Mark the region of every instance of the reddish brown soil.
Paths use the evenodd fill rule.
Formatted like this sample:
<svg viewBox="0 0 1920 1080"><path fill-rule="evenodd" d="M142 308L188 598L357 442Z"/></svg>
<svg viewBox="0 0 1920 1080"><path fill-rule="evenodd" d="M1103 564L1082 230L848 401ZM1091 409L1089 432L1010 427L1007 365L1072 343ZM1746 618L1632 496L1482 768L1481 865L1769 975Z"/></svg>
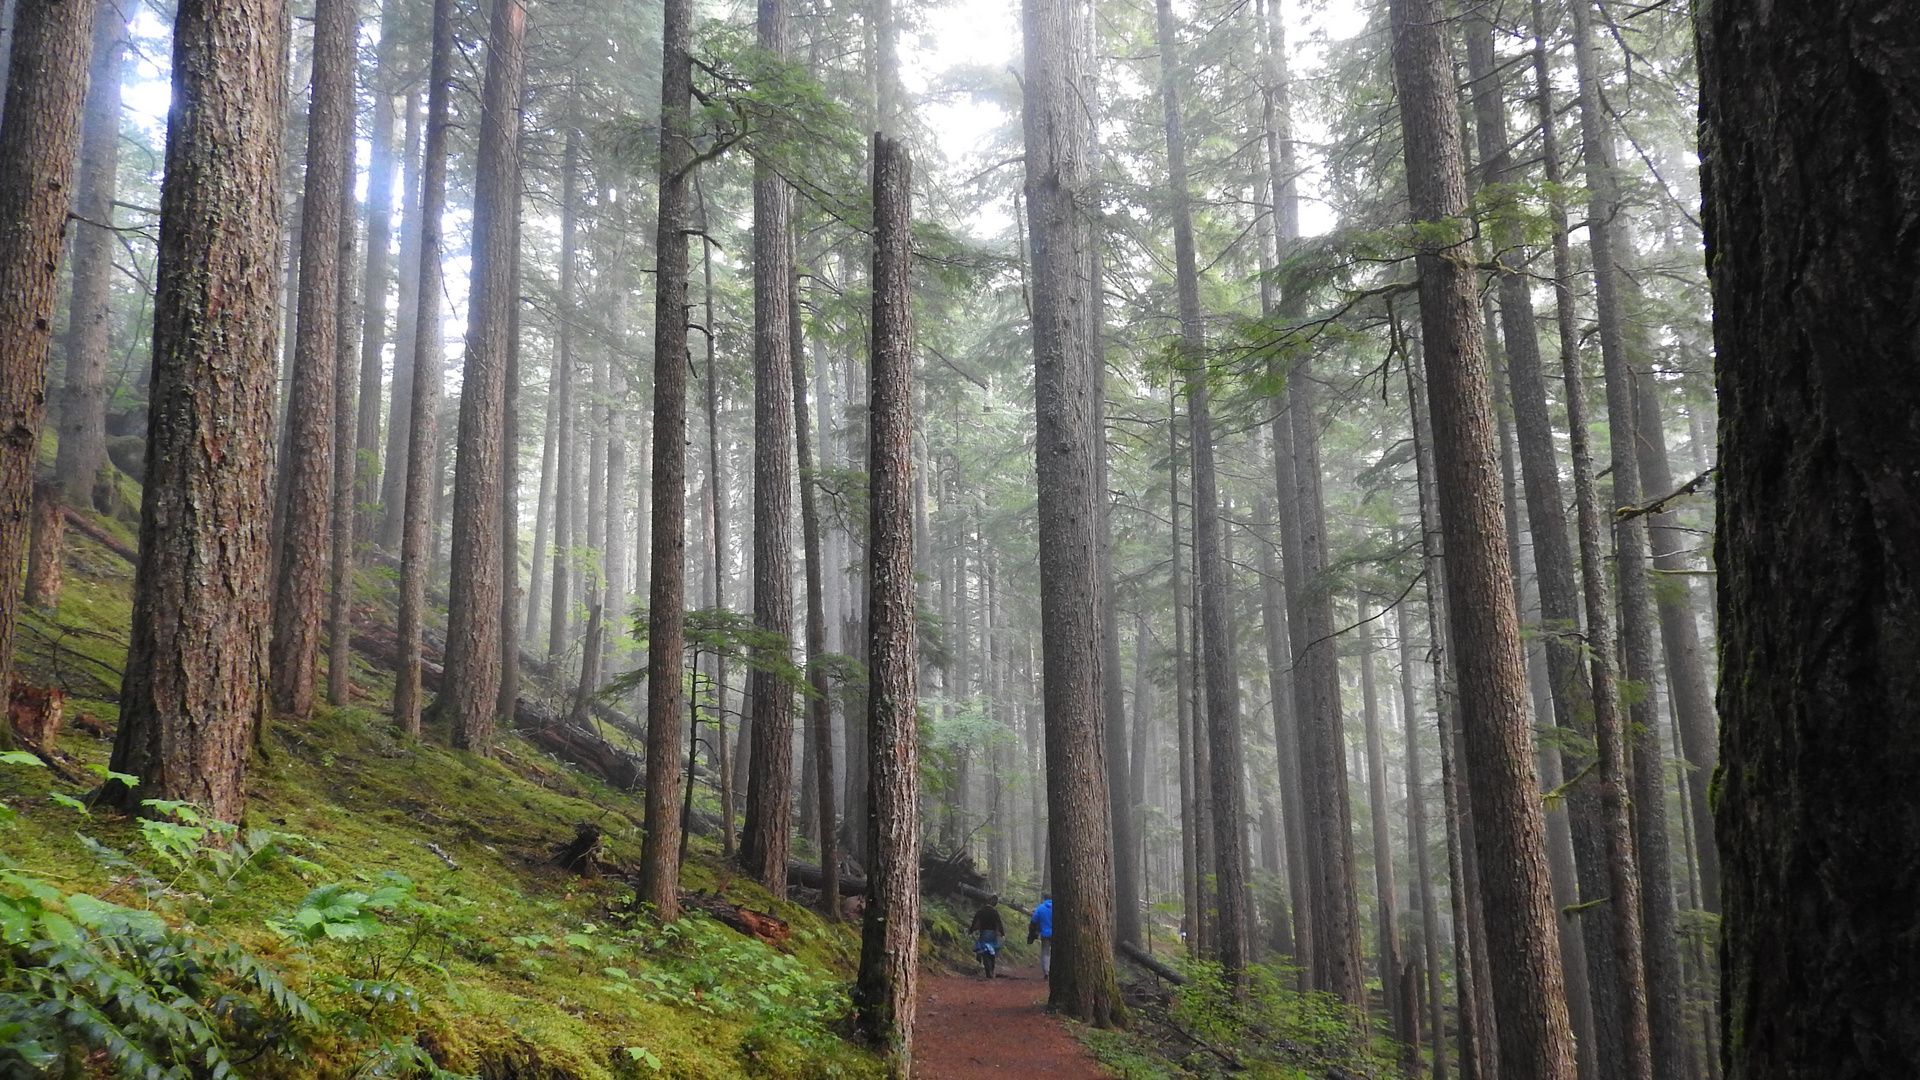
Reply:
<svg viewBox="0 0 1920 1080"><path fill-rule="evenodd" d="M923 971L920 981L921 996L914 1034L915 1080L1109 1080L1086 1049L1068 1034L1059 1021L1045 1012L1046 986L1036 967L1002 969L993 981L973 975L939 975Z"/></svg>

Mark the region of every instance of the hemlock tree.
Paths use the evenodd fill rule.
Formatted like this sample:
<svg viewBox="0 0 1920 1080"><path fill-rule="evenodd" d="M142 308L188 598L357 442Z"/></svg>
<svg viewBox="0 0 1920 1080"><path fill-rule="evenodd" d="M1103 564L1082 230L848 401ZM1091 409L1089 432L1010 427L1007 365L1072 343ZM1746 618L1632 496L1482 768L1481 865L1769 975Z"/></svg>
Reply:
<svg viewBox="0 0 1920 1080"><path fill-rule="evenodd" d="M278 285L278 218L281 205L280 132L285 115L287 15L283 0L183 0L175 22L165 179L162 188L148 450L129 648L112 769L139 777L139 785L115 796L130 809L146 798L195 801L223 820L237 820L243 807L245 762L266 708L268 527Z"/></svg>
<svg viewBox="0 0 1920 1080"><path fill-rule="evenodd" d="M1392 0L1393 56L1404 138L1411 210L1423 233L1416 246L1422 327L1430 367L1427 391L1432 419L1435 472L1446 548L1448 608L1482 887L1502 1075L1540 1080L1570 1080L1575 1074L1574 1046L1565 1002L1526 700L1526 679L1506 541L1501 480L1497 470L1489 370L1478 321L1478 299L1463 216L1467 203L1458 116L1441 4L1433 0Z"/></svg>
<svg viewBox="0 0 1920 1080"><path fill-rule="evenodd" d="M1920 45L1920 9L1887 0L1836 5L1794 0L1765 6L1721 1L1699 8L1705 222L1721 410L1719 513L1722 753L1716 814L1724 880L1723 1061L1732 1080L1905 1076L1920 1057L1920 1017L1909 977L1920 961L1911 915L1920 905L1920 822L1912 776L1920 764L1920 635L1920 516L1920 403L1911 263L1920 252L1920 194L1911 183L1920 137L1911 120L1920 98L1910 58Z"/></svg>

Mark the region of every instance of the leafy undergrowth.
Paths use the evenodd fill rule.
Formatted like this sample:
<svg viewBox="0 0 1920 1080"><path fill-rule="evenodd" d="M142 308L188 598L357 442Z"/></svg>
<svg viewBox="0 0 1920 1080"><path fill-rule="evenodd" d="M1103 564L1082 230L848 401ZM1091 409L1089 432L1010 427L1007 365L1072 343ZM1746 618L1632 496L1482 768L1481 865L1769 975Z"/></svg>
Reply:
<svg viewBox="0 0 1920 1080"><path fill-rule="evenodd" d="M1398 1080L1403 1075L1393 1061L1398 1045L1372 1032L1371 1024L1328 994L1295 992L1292 969L1263 966L1253 967L1248 1000L1236 1003L1224 986L1218 964L1190 961L1177 965L1190 982L1169 992L1138 986L1129 987L1128 1000L1132 1022L1126 1032L1077 1028L1076 1033L1108 1070L1121 1080L1234 1077L1255 1080Z"/></svg>
<svg viewBox="0 0 1920 1080"><path fill-rule="evenodd" d="M857 934L726 873L710 842L696 836L682 884L788 920L794 936L776 948L694 913L664 926L636 909L619 869L638 860L639 804L508 736L491 759L454 752L432 736L417 745L398 738L387 715L366 708L320 709L309 723L273 723L252 765L248 813L238 829L203 820L190 805L151 806L153 817L135 820L89 806L88 794L105 773L125 631L130 568L76 541L61 610L29 618L19 662L24 678L70 691L58 769L16 751L0 764L0 1076L345 1078L470 1076L522 1080L742 1080L880 1076L879 1061L843 1037ZM563 872L552 857L584 821L602 830L604 876L586 879ZM354 681L375 701L388 694L381 674L357 666Z"/></svg>

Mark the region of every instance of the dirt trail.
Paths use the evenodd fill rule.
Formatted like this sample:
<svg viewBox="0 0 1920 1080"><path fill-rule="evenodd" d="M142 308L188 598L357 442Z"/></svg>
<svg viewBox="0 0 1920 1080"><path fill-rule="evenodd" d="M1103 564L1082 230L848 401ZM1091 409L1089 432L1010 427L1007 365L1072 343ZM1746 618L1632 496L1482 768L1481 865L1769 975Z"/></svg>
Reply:
<svg viewBox="0 0 1920 1080"><path fill-rule="evenodd" d="M976 975L935 975L924 971L920 980L921 996L914 1037L915 1080L1110 1080L1085 1048L1069 1035L1060 1023L1045 1012L1046 986L1036 967L1004 969L990 982Z"/></svg>

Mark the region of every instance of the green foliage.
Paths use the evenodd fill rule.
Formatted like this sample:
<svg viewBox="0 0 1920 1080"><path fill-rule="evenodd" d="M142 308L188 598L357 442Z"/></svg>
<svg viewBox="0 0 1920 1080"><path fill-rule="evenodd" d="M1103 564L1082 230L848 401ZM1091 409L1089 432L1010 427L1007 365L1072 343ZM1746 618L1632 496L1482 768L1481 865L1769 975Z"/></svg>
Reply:
<svg viewBox="0 0 1920 1080"><path fill-rule="evenodd" d="M169 926L156 912L125 907L84 893L67 894L31 873L7 868L0 877L0 1077L45 1076L98 1050L116 1075L151 1080L237 1077L236 1062L292 1050L321 1018L273 967L235 944L205 940Z"/></svg>
<svg viewBox="0 0 1920 1080"><path fill-rule="evenodd" d="M1164 1013L1143 1009L1135 1030L1125 1033L1088 1033L1083 1037L1104 1064L1126 1080L1233 1074L1273 1080L1306 1080L1331 1075L1396 1080L1401 1074L1392 1061L1391 1046L1370 1034L1368 1020L1326 993L1300 993L1290 988L1297 972L1285 967L1256 965L1249 971L1250 987L1245 1001L1235 999L1217 963L1189 960L1178 965L1190 982L1177 990Z"/></svg>

